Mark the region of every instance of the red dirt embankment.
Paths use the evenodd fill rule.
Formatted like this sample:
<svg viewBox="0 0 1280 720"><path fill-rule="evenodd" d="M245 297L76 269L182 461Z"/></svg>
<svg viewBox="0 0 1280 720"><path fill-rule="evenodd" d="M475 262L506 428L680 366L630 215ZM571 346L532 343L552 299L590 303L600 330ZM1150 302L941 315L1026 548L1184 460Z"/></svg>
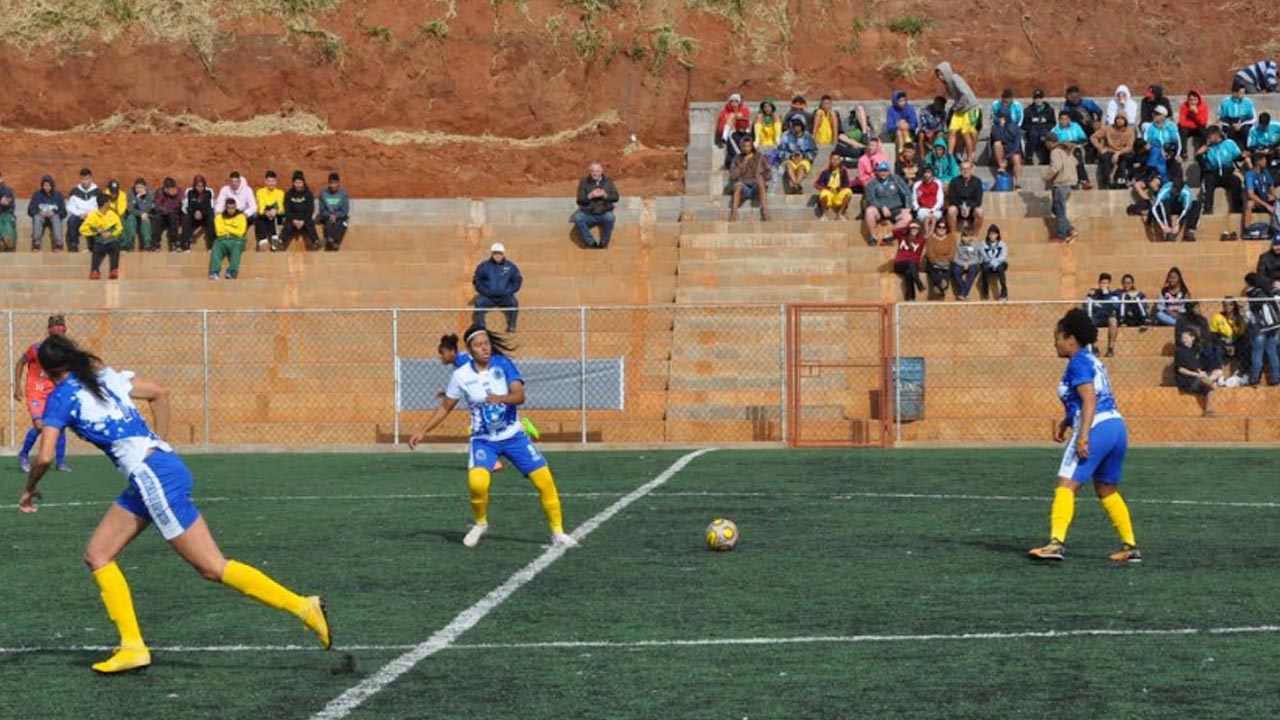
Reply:
<svg viewBox="0 0 1280 720"><path fill-rule="evenodd" d="M1072 9L1021 0L951 3L845 0L687 0L660 5L629 0L555 0L406 3L400 0L347 1L315 16L318 30L287 36L281 18L227 20L209 51L194 43L161 43L136 30L105 44L91 35L75 47L0 48L5 80L0 86L0 165L20 196L29 193L43 172L54 172L66 188L81 165L91 165L99 179L175 176L185 183L198 170L217 183L233 167L257 177L270 166L283 174L301 166L317 184L326 170L338 168L355 196L408 197L570 195L588 159L601 158L627 194L682 193L688 101L718 99L735 90L750 99L830 92L838 97L886 97L893 87L905 87L918 98L937 93L930 69L938 60L949 59L982 96L1010 86L1023 98L1038 85L1055 95L1072 82L1103 102L1117 84L1162 83L1174 97L1191 87L1224 92L1234 67L1276 53L1275 43L1242 43L1230 22L1191 27L1204 5L1186 0L1101 0ZM182 114L210 120L257 122L235 129L174 127L162 119ZM351 132L372 130L446 134L399 145ZM1280 10L1236 3L1237 11L1270 28ZM320 124L301 135L281 109L314 115ZM902 33L904 16L924 19L922 31L913 39ZM489 135L483 142L454 137Z"/></svg>

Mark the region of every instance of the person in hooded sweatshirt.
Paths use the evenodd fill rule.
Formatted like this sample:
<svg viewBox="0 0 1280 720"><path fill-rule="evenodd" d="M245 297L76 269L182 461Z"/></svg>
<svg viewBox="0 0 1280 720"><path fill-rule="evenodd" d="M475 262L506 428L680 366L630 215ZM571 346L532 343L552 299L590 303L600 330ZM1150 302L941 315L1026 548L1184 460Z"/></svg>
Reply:
<svg viewBox="0 0 1280 720"><path fill-rule="evenodd" d="M1177 126L1180 138L1180 158L1186 161L1190 147L1190 139L1195 138L1197 149L1207 144L1207 129L1209 122L1209 110L1199 90L1191 89L1179 109Z"/></svg>
<svg viewBox="0 0 1280 720"><path fill-rule="evenodd" d="M914 143L916 133L919 128L919 121L916 109L909 103L906 91L902 90L893 90L891 105L887 111L884 130L887 135L891 134L896 148L900 149Z"/></svg>
<svg viewBox="0 0 1280 720"><path fill-rule="evenodd" d="M279 240L280 250L288 250L293 238L300 233L305 234L311 249L319 249L320 241L314 219L316 212L316 204L314 196L306 182L304 173L300 170L294 170L291 187L285 192L285 220Z"/></svg>
<svg viewBox="0 0 1280 720"><path fill-rule="evenodd" d="M182 211L183 197L174 178L167 177L163 180L161 189L154 197L154 239L157 250L161 246L163 237L167 235L168 252L179 252L182 248Z"/></svg>
<svg viewBox="0 0 1280 720"><path fill-rule="evenodd" d="M40 188L32 195L26 212L32 221L32 251L41 251L43 237L46 227L52 234L55 252L64 250L63 235L63 221L68 215L63 195L57 190L52 176L47 174L42 177Z"/></svg>
<svg viewBox="0 0 1280 720"><path fill-rule="evenodd" d="M204 233L206 249L211 252L216 232L214 225L214 193L208 186L204 176L198 174L193 177L192 185L185 193L182 205L183 213L183 227L181 252L189 252L196 229L202 229Z"/></svg>
<svg viewBox="0 0 1280 720"><path fill-rule="evenodd" d="M948 128L948 153L955 155L958 140L963 139L965 150L965 157L971 161L975 160L975 151L979 132L981 128L981 110L978 100L965 79L954 71L950 63L943 60L936 66L935 74L944 87L944 94L952 101L950 122Z"/></svg>
<svg viewBox="0 0 1280 720"><path fill-rule="evenodd" d="M1139 119L1138 104L1132 97L1127 85L1118 85L1112 99L1108 101L1103 117L1103 126L1114 126L1116 116L1122 115L1126 117L1128 127L1137 128Z"/></svg>
<svg viewBox="0 0 1280 720"><path fill-rule="evenodd" d="M4 180L3 172L0 172L0 251L7 252L12 252L16 250L16 238L17 228L15 211L16 199L11 187Z"/></svg>
<svg viewBox="0 0 1280 720"><path fill-rule="evenodd" d="M1140 124L1139 133L1145 132L1146 127L1154 121L1155 107L1165 107L1167 117L1173 117L1173 111L1171 103L1164 94L1162 86L1153 84L1148 86L1144 92L1144 96L1139 105L1139 118Z"/></svg>
<svg viewBox="0 0 1280 720"><path fill-rule="evenodd" d="M325 251L339 251L348 228L351 209L351 202L346 190L342 187L339 172L330 172L327 186L318 196L319 213L316 220L324 232Z"/></svg>
<svg viewBox="0 0 1280 720"><path fill-rule="evenodd" d="M72 252L79 252L80 246L80 227L86 217L97 209L97 197L99 193L99 189L93 181L92 173L89 168L83 168L80 172L80 181L72 190L66 202L67 222L67 241L68 249Z"/></svg>

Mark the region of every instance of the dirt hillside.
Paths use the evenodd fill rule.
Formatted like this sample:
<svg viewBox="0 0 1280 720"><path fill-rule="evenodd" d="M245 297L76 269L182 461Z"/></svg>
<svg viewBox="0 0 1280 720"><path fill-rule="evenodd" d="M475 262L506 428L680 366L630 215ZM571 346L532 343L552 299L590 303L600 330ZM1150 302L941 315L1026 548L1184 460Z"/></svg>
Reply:
<svg viewBox="0 0 1280 720"><path fill-rule="evenodd" d="M628 194L681 193L688 101L718 99L735 90L752 99L829 92L838 97L885 97L896 86L923 97L937 91L930 68L949 59L982 96L1010 87L1025 98L1038 85L1055 94L1072 82L1103 101L1117 84L1162 84L1176 97L1190 87L1223 92L1235 67L1280 52L1265 34L1242 42L1231 23L1192 28L1204 5L1186 0L1097 0L1064 12L1064 5L1015 0L954 3L868 0L335 0L0 0L7 27L0 50L0 166L21 197L29 194L41 173L52 172L68 187L80 165L91 165L99 179L222 177L233 167L257 177L269 166L283 173L299 166L317 182L324 171L339 169L356 196L412 197L570 194L588 159L601 158ZM1280 6L1227 2L1219 17L1249 15L1258 27L1274 27Z"/></svg>

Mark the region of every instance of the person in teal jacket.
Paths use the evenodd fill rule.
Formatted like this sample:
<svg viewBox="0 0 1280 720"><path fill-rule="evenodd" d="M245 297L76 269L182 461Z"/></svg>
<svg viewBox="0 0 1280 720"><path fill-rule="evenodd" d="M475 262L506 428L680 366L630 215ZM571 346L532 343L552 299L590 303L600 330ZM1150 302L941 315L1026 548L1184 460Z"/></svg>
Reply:
<svg viewBox="0 0 1280 720"><path fill-rule="evenodd" d="M948 153L946 139L940 136L934 143L930 154L926 155L924 159L924 165L932 169L936 180L945 186L960 175L959 165L954 156Z"/></svg>
<svg viewBox="0 0 1280 720"><path fill-rule="evenodd" d="M1078 180L1082 189L1090 189L1092 186L1089 181L1085 164L1084 148L1088 143L1088 137L1081 125L1073 120L1071 114L1065 110L1059 112L1058 122L1051 134L1060 143L1069 148L1072 155L1076 159Z"/></svg>
<svg viewBox="0 0 1280 720"><path fill-rule="evenodd" d="M1252 100L1247 97L1244 84L1238 81L1232 85L1232 94L1221 101L1218 109L1219 121L1227 138L1239 145L1246 144L1249 130L1255 123L1255 113Z"/></svg>
<svg viewBox="0 0 1280 720"><path fill-rule="evenodd" d="M1220 187L1226 189L1231 213L1240 213L1242 208L1242 185L1240 179L1235 172L1235 163L1243 156L1239 146L1232 140L1226 138L1222 128L1215 125L1208 128L1208 144L1197 151L1197 159L1201 165L1203 214L1212 214L1215 190Z"/></svg>

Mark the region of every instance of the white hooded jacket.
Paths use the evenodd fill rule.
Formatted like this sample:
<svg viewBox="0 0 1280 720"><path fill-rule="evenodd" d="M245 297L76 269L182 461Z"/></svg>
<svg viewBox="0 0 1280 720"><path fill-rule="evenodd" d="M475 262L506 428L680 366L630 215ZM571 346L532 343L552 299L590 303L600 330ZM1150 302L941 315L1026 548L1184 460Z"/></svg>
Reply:
<svg viewBox="0 0 1280 720"><path fill-rule="evenodd" d="M1139 107L1137 102L1133 100L1129 88L1125 85L1120 85L1116 89L1112 99L1107 104L1103 119L1104 125L1109 126L1113 124L1116 117L1123 113L1127 119L1130 127L1137 127L1139 117Z"/></svg>

